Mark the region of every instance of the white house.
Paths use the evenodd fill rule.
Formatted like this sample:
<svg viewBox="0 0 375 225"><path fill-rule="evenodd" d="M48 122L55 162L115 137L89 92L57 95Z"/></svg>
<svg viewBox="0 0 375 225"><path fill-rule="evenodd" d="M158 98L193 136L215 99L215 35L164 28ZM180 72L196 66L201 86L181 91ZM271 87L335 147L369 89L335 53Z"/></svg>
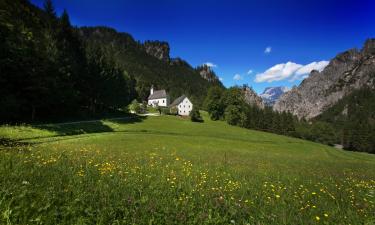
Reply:
<svg viewBox="0 0 375 225"><path fill-rule="evenodd" d="M155 90L155 92L152 85L150 92L150 94L148 98L148 105L155 107L160 106L162 106L167 107L169 104L169 97L166 92L165 90Z"/></svg>
<svg viewBox="0 0 375 225"><path fill-rule="evenodd" d="M193 105L191 101L184 95L182 95L173 102L170 106L170 108L175 107L176 107L178 115L187 116L189 115L193 108Z"/></svg>

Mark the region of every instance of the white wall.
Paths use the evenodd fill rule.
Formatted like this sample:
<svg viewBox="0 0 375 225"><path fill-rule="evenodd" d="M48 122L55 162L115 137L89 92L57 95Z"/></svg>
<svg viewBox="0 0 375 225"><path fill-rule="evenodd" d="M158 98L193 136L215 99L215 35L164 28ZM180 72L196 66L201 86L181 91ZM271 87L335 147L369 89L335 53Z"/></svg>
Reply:
<svg viewBox="0 0 375 225"><path fill-rule="evenodd" d="M148 105L150 105L154 107L159 106L164 106L164 107L168 106L169 102L168 103L168 98L162 98L160 99L156 99L148 100Z"/></svg>
<svg viewBox="0 0 375 225"><path fill-rule="evenodd" d="M193 108L193 104L191 102L188 98L184 98L184 99L177 107L179 116L180 115L185 116L189 116L189 115Z"/></svg>

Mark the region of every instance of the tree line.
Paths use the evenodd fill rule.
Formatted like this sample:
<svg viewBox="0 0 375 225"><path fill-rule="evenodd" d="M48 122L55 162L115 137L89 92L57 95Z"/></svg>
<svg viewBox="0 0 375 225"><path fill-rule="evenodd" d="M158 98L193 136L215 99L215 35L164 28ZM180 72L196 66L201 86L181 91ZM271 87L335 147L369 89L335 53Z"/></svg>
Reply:
<svg viewBox="0 0 375 225"><path fill-rule="evenodd" d="M292 114L283 112L284 113L275 112L269 107L262 109L254 105L250 105L245 101L242 89L238 87L233 87L225 90L215 87L209 89L206 99L204 102L204 107L208 112L212 120L225 120L229 124L251 129L259 130L281 134L294 136L296 129L294 122L294 118Z"/></svg>
<svg viewBox="0 0 375 225"><path fill-rule="evenodd" d="M225 90L215 87L209 89L206 99L204 102L204 109L207 110L212 120L225 120L228 124L242 127L305 139L329 145L341 144L344 149L355 151L362 151L371 153L375 153L375 91L367 88L353 92L350 96L345 97L336 104L327 110L320 116L309 121L304 119L300 119L287 112L278 112L274 111L269 106L262 109L254 105L250 105L245 102L241 88L233 87Z"/></svg>

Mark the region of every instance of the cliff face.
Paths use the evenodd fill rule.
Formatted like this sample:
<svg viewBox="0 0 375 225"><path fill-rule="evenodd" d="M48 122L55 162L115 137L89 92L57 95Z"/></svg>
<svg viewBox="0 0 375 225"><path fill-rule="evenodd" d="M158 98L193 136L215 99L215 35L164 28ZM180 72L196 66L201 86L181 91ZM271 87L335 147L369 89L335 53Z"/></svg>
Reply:
<svg viewBox="0 0 375 225"><path fill-rule="evenodd" d="M170 59L170 48L168 43L167 42L155 41L146 41L143 45L144 48L147 53L148 54L157 58L160 60L165 61L169 61Z"/></svg>
<svg viewBox="0 0 375 225"><path fill-rule="evenodd" d="M375 39L369 39L366 42L362 50L360 51L352 49L337 55L322 72L312 71L309 77L302 81L302 83L297 87L295 87L290 91L281 96L279 100L275 104L273 108L277 111L289 111L300 118L304 117L308 119L318 116L320 114L339 100L353 91L363 87L375 88Z"/></svg>
<svg viewBox="0 0 375 225"><path fill-rule="evenodd" d="M265 106L262 100L262 98L257 95L253 89L246 85L245 84L242 88L242 89L244 96L245 101L250 105L254 105L262 109L264 109Z"/></svg>

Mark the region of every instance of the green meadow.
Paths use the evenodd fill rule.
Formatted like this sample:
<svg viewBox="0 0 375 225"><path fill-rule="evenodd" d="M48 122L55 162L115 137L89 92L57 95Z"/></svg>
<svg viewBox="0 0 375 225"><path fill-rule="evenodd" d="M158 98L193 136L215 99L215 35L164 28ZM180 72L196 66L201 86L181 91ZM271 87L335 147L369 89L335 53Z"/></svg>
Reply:
<svg viewBox="0 0 375 225"><path fill-rule="evenodd" d="M210 121L204 112L205 123L193 123L189 120L172 116L142 117L59 124L0 126L0 224L281 224L375 224L375 155L344 151L320 144L293 138L231 126L221 121Z"/></svg>

